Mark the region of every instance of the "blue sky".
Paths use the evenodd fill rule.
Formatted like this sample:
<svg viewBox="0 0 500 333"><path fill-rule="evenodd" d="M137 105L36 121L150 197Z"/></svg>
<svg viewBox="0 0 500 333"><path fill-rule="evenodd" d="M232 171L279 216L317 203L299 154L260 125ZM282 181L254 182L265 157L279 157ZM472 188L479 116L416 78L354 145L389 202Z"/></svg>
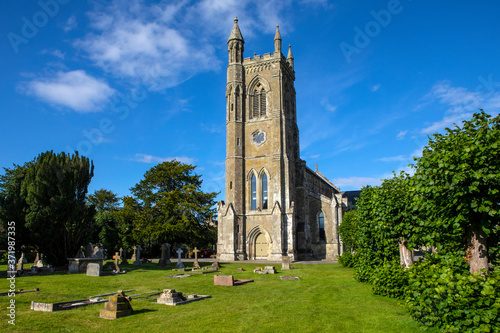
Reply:
<svg viewBox="0 0 500 333"><path fill-rule="evenodd" d="M246 0L138 1L17 0L2 2L0 26L1 31L0 124L0 166L7 167L31 160L43 151L79 151L94 161L95 173L89 192L106 187L122 197L156 164L173 158L196 165L204 180L204 190L222 192L217 199L224 199L225 124L225 93L228 38L236 15L245 41L245 57L274 51L274 29L279 23L285 51L291 43L295 61L298 123L300 132L301 156L312 169L317 162L320 171L343 190L359 189L364 185L377 185L393 171L406 170L428 141L428 135L469 118L479 107L496 116L500 108L500 23L500 3L496 1L451 1L395 0L385 1L273 0L258 2Z"/></svg>

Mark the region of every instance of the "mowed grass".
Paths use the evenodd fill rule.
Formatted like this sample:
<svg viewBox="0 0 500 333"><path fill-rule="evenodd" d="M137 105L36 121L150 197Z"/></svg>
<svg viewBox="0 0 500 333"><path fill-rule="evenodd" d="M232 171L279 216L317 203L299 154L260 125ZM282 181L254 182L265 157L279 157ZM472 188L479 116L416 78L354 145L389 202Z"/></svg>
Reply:
<svg viewBox="0 0 500 333"><path fill-rule="evenodd" d="M353 270L344 268L338 264L296 264L291 271L281 271L277 265L278 275L263 275L252 273L257 264L239 263L234 264L222 264L218 275L232 275L237 279L252 279L256 282L233 287L213 286L213 273L195 275L184 279L166 277L180 272L172 272L173 264L162 269L153 263L141 266L123 265L128 274L112 276L88 277L84 274L69 275L65 273L16 278L16 289L31 290L38 287L40 292L16 294L16 326L8 325L7 308L10 297L0 296L0 332L79 332L95 331L110 332L399 332L418 332L420 327L410 317L398 300L373 295L369 285L356 282L353 278ZM137 289L129 295L152 291L158 291L169 288L187 294L211 295L211 298L179 306L156 305L156 297L135 297L131 303L134 311L131 316L113 320L99 319L99 311L105 305L99 304L57 312L40 312L30 310L31 301L50 303L89 298L87 297L122 290ZM0 281L0 291L8 291L8 281L3 277ZM298 276L300 280L280 280L280 275ZM4 272L7 266L0 266ZM246 271L238 271L239 266Z"/></svg>

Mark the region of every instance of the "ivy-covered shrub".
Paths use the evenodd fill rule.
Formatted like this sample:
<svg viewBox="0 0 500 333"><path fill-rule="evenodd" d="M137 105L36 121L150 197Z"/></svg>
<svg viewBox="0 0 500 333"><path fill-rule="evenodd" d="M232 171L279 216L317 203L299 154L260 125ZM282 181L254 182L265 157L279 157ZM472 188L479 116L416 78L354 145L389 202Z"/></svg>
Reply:
<svg viewBox="0 0 500 333"><path fill-rule="evenodd" d="M406 289L408 285L408 274L400 264L399 260L392 260L381 265L374 269L372 278L373 290L375 294L397 298L404 298Z"/></svg>
<svg viewBox="0 0 500 333"><path fill-rule="evenodd" d="M341 256L338 256L338 262L344 266L345 267L351 268L354 267L356 260L354 255L349 251L345 251Z"/></svg>
<svg viewBox="0 0 500 333"><path fill-rule="evenodd" d="M407 270L409 283L406 292L406 305L412 316L426 326L436 326L448 332L500 332L500 274L498 269L491 271L485 278L478 273L470 274L468 266L462 256L453 256L443 257L435 254L415 264Z"/></svg>
<svg viewBox="0 0 500 333"><path fill-rule="evenodd" d="M372 253L366 252L361 252L356 254L356 260L354 265L355 271L355 279L360 282L367 282L371 283L374 270L377 265L377 259Z"/></svg>

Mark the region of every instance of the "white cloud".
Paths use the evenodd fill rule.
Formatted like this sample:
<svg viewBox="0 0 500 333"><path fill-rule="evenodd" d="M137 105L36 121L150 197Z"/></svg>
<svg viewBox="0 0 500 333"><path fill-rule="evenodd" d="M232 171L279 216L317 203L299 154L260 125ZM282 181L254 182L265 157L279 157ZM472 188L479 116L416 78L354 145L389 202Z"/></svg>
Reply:
<svg viewBox="0 0 500 333"><path fill-rule="evenodd" d="M375 85L371 88L372 92L376 92L381 86L380 84L377 84Z"/></svg>
<svg viewBox="0 0 500 333"><path fill-rule="evenodd" d="M41 54L49 54L54 56L62 60L64 60L66 52L63 53L63 52L57 49L53 50L51 50L45 49L41 51Z"/></svg>
<svg viewBox="0 0 500 333"><path fill-rule="evenodd" d="M337 178L332 180L333 183L341 188L344 187L350 187L358 189L360 189L364 186L370 185L373 186L377 186L381 184L382 180L378 178L362 177L350 177L348 178Z"/></svg>
<svg viewBox="0 0 500 333"><path fill-rule="evenodd" d="M160 163L167 161L171 161L175 160L186 164L193 164L195 160L194 158L186 157L187 156L165 157L160 157L151 155L143 154L136 154L134 158L130 159L133 161L150 164L155 163L155 164Z"/></svg>
<svg viewBox="0 0 500 333"><path fill-rule="evenodd" d="M399 156L386 157L380 158L375 161L389 162L402 161L406 161L410 158L406 155L397 155Z"/></svg>
<svg viewBox="0 0 500 333"><path fill-rule="evenodd" d="M403 131L401 130L397 135L397 139L400 140L404 139L404 138L406 135L408 131L407 130Z"/></svg>
<svg viewBox="0 0 500 333"><path fill-rule="evenodd" d="M453 127L454 124L461 126L463 120L467 120L471 118L474 112L477 112L479 108L483 107L490 114L497 114L500 107L500 92L492 90L484 89L484 86L478 86L474 92L462 87L452 87L449 81L440 81L434 85L430 92L424 98L424 102L420 105L427 106L431 101L436 101L447 106L447 108L442 119L429 125L421 130L422 133L429 134L441 131L448 127Z"/></svg>
<svg viewBox="0 0 500 333"><path fill-rule="evenodd" d="M74 110L83 113L100 111L104 105L115 92L108 84L89 75L83 70L76 70L67 72L58 71L54 76L46 78L37 78L28 83L27 91L32 94L49 103L58 106L63 106Z"/></svg>
<svg viewBox="0 0 500 333"><path fill-rule="evenodd" d="M329 103L328 99L324 98L321 102L321 105L324 106L327 111L334 112L336 111L338 107L336 106L334 106Z"/></svg>
<svg viewBox="0 0 500 333"><path fill-rule="evenodd" d="M64 31L67 32L68 32L76 28L78 24L77 23L76 17L73 14L66 22L64 27L63 28Z"/></svg>
<svg viewBox="0 0 500 333"><path fill-rule="evenodd" d="M257 32L274 33L277 24L281 24L285 31L293 30L291 15L292 0L269 0L256 5L254 1L246 0L201 0L191 5L187 0L163 1L153 4L143 0L133 0L127 1L116 0L109 2L99 2L89 16L92 30L83 38L75 42L75 46L83 50L96 65L115 76L144 84L154 90L158 90L178 85L198 73L221 69L223 62L216 56L214 45L224 47L224 42L230 34L234 17L239 16L239 24L244 36L251 36Z"/></svg>

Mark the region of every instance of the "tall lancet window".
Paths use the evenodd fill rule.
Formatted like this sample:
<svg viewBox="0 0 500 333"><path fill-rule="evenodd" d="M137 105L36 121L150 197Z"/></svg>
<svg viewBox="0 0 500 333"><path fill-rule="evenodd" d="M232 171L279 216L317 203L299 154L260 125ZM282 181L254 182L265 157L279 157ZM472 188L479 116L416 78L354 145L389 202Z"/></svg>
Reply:
<svg viewBox="0 0 500 333"><path fill-rule="evenodd" d="M265 116L266 114L266 94L263 88L260 93L260 116Z"/></svg>
<svg viewBox="0 0 500 333"><path fill-rule="evenodd" d="M322 240L326 240L325 230L324 225L324 216L322 212L320 212L318 216L319 232L319 239Z"/></svg>
<svg viewBox="0 0 500 333"><path fill-rule="evenodd" d="M262 209L267 209L268 207L268 182L267 175L264 173L262 180Z"/></svg>
<svg viewBox="0 0 500 333"><path fill-rule="evenodd" d="M257 118L259 115L259 95L257 91L258 90L255 90L253 96L253 118Z"/></svg>
<svg viewBox="0 0 500 333"><path fill-rule="evenodd" d="M256 178L255 174L253 174L251 180L251 210L256 210L257 208L257 187Z"/></svg>

